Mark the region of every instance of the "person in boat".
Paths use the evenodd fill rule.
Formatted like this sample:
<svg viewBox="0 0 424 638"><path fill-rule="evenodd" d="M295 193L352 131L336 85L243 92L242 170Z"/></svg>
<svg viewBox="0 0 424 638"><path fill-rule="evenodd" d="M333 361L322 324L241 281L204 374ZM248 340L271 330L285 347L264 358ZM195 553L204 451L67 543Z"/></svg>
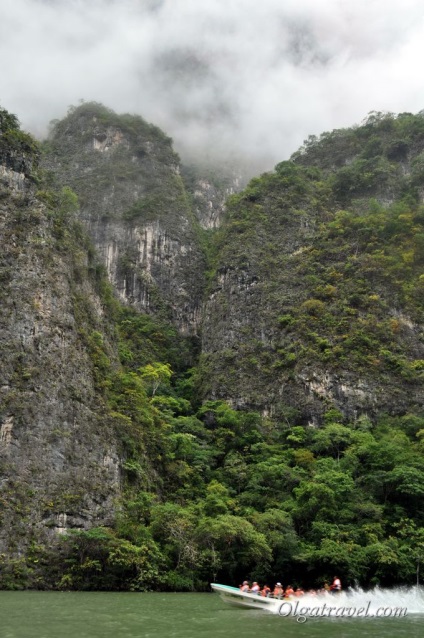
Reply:
<svg viewBox="0 0 424 638"><path fill-rule="evenodd" d="M300 597L304 595L304 591L303 589L298 587L294 592L294 594L296 597Z"/></svg>
<svg viewBox="0 0 424 638"><path fill-rule="evenodd" d="M260 587L256 581L254 581L250 590L251 593L259 593L260 591Z"/></svg>
<svg viewBox="0 0 424 638"><path fill-rule="evenodd" d="M264 597L269 597L271 590L269 586L268 585L264 585L260 593Z"/></svg>
<svg viewBox="0 0 424 638"><path fill-rule="evenodd" d="M291 585L288 585L286 589L285 588L284 596L285 598L289 598L289 597L294 595L295 592L294 591Z"/></svg>
<svg viewBox="0 0 424 638"><path fill-rule="evenodd" d="M333 578L333 582L330 588L331 593L335 594L340 592L342 588L340 579L338 576L334 576Z"/></svg>
<svg viewBox="0 0 424 638"><path fill-rule="evenodd" d="M281 583L279 582L277 582L274 588L273 593L274 598L281 598L283 595L284 591Z"/></svg>
<svg viewBox="0 0 424 638"><path fill-rule="evenodd" d="M243 581L243 583L240 587L240 590L243 592L249 592L249 590L250 590L248 581Z"/></svg>

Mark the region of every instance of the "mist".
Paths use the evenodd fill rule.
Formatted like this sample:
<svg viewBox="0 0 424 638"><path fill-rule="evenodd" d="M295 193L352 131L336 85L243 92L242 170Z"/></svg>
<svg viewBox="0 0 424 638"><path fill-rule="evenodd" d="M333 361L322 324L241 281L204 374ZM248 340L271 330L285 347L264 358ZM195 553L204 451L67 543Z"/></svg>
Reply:
<svg viewBox="0 0 424 638"><path fill-rule="evenodd" d="M424 11L420 0L309 0L113 0L2 0L0 8L0 105L17 115L23 128L39 138L46 136L50 120L63 117L70 105L95 100L119 112L136 113L163 128L174 140L176 148L187 162L197 158L224 161L238 156L266 171L295 151L309 135L361 122L370 111L417 112L424 108L424 82L420 67L424 56Z"/></svg>

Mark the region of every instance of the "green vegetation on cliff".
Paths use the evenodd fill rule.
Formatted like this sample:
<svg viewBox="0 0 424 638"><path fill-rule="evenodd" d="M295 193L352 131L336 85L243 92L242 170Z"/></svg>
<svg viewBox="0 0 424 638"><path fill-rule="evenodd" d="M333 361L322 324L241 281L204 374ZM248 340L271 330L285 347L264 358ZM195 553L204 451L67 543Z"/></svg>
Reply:
<svg viewBox="0 0 424 638"><path fill-rule="evenodd" d="M24 173L28 177L33 178L33 169L37 166L40 153L38 144L34 138L20 129L19 121L17 117L0 107L0 163L4 166L20 173Z"/></svg>
<svg viewBox="0 0 424 638"><path fill-rule="evenodd" d="M138 310L145 311L171 319L186 333L195 334L198 327L203 287L205 260L199 226L192 209L189 196L180 173L179 158L172 148L172 140L158 128L135 115L119 115L97 103L85 103L77 107L72 107L62 121L54 123L48 140L43 146L42 165L53 182L76 192L80 203L80 219L84 221L97 251L101 255L109 277L119 294Z"/></svg>
<svg viewBox="0 0 424 638"><path fill-rule="evenodd" d="M174 155L167 136L141 119L117 116L100 105L87 104L56 125L57 136L50 142L50 171L30 201L20 200L17 219L3 206L8 242L7 281L15 281L24 251L42 266L36 275L57 284L49 310L66 294L70 298L66 325L48 340L61 348L65 334L76 340L66 367L81 373L61 378L55 359L43 358L35 346L28 361L13 359L9 342L11 399L0 411L2 426L15 410L20 419L19 444L28 451L35 422L13 400L34 402L34 394L20 393L22 389L45 393L31 378L37 365L43 364L43 383L59 387L59 401L45 450L56 462L83 463L74 452L92 454L108 439L119 452L118 478L96 474L111 455L102 453L71 487L58 483L49 499L25 468L17 481L6 453L2 458L1 473L8 483L0 498L0 517L14 535L13 543L0 551L0 587L77 589L184 590L205 589L210 580L237 583L245 578L318 587L336 571L346 584L413 583L424 549L423 287L424 182L418 175L424 144L423 116L373 116L363 127L325 134L321 140L312 139L289 161L251 182L244 192L229 199L226 218L209 251L211 273L203 320L202 352L195 337L182 334L166 312L143 312L129 299L119 302L77 217L78 199L78 154L84 150L81 197L87 221L91 203L100 218L104 210L96 183L99 174L125 185L111 215L135 226L155 218L151 196L134 190L134 179L127 172L136 161L144 176L139 188L150 187L152 165L174 180L175 189L163 199L166 219L171 201L190 224L190 202L169 171ZM109 482L117 490L109 516L96 514ZM132 161L135 139L153 158ZM33 238L35 209L45 225L44 235ZM60 288L55 278L59 266L69 286ZM97 162L92 192L88 175L92 160ZM40 295L35 309L38 322L46 300ZM51 397L42 408L41 421L49 419ZM99 124L97 143L93 146L93 116ZM15 287L8 288L10 304L18 298ZM62 162L55 177L53 157ZM128 155L119 169L119 152ZM26 335L34 331L30 315ZM31 253L28 238L39 247ZM14 510L14 528L7 514ZM109 139L113 152L104 151ZM203 282L203 271L193 273Z"/></svg>
<svg viewBox="0 0 424 638"><path fill-rule="evenodd" d="M82 209L89 209L91 215L100 213L103 218L118 218L122 215L130 221L140 219L157 220L168 210L171 202L185 206L181 179L175 170L179 160L178 155L173 151L171 138L167 137L158 127L148 123L140 116L127 114L120 115L96 102L89 102L69 109L67 117L60 121L52 121L52 133L43 148L46 168L52 169L56 179L69 183L78 193ZM102 199L106 193L109 201L105 209ZM134 197L134 183L138 191Z"/></svg>
<svg viewBox="0 0 424 638"><path fill-rule="evenodd" d="M323 413L334 405L348 417L362 411L375 416L382 412L401 414L415 406L419 411L423 405L422 374L423 345L422 336L423 311L424 207L422 202L423 182L417 182L416 169L424 149L424 115L372 117L364 127L333 132L312 140L290 161L279 164L274 172L253 180L244 192L229 199L227 217L219 232L215 268L205 318L202 353L202 377L205 394L230 399L234 404L267 411L279 419L288 408L300 411L303 421L319 423ZM368 183L349 188L343 180L348 172L358 172ZM372 150L374 164L388 164L387 172L364 167Z"/></svg>

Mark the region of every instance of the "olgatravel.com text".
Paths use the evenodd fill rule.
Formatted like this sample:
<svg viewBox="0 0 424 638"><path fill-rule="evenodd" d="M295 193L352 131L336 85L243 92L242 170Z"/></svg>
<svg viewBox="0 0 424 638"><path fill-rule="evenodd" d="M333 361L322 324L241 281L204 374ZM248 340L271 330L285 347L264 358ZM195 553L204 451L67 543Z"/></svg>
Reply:
<svg viewBox="0 0 424 638"><path fill-rule="evenodd" d="M367 606L357 607L341 606L329 605L325 603L321 605L311 606L302 606L299 601L293 602L286 601L282 603L279 609L279 615L283 617L291 616L296 618L297 622L304 623L308 618L319 617L341 617L345 618L370 617L378 617L382 618L395 617L403 617L407 615L407 607L381 607L371 610L371 601L368 602Z"/></svg>

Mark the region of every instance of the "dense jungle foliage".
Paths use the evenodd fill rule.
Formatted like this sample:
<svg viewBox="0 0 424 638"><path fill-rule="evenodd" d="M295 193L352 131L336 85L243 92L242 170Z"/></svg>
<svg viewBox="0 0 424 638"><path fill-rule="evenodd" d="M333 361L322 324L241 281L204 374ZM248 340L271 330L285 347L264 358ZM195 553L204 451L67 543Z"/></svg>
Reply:
<svg viewBox="0 0 424 638"><path fill-rule="evenodd" d="M99 388L103 393L122 443L126 488L115 527L74 532L61 539L59 553L34 544L25 563L15 563L2 571L2 587L25 585L78 589L183 590L204 589L211 580L237 583L246 576L262 582L280 581L305 586L320 585L336 571L346 584L381 585L415 581L417 565L424 551L423 507L424 493L424 419L412 414L401 417L381 416L375 424L365 417L347 423L336 409L328 412L321 428L271 422L255 413L236 412L220 401L198 403L193 392L196 370L174 372L163 355L174 350L170 359L182 363L185 346L170 326L159 325L151 319L115 305L123 368L114 371L99 332L87 336Z"/></svg>
<svg viewBox="0 0 424 638"><path fill-rule="evenodd" d="M334 405L327 405L319 427L307 425L294 408L272 418L253 411L234 410L223 400L205 400L205 361L198 367L198 353L189 339L182 337L167 321L139 313L118 303L100 268L89 265L112 325L120 362L110 354L110 337L96 329L82 335L91 357L96 386L121 443L125 488L115 525L70 533L60 538L58 547L47 548L34 542L26 558L2 562L1 587L51 587L64 589L133 590L203 590L212 581L237 585L245 578L273 584L276 580L297 586L320 586L337 572L345 586L357 583L366 586L416 582L419 565L424 557L424 416L416 404L401 413L347 416ZM281 268L281 283L295 271L305 287L282 315L277 303L273 309L283 343L265 353L254 344L245 354L256 373L273 375L278 368L291 376L298 360L319 361L324 368L348 365L359 372L370 367L380 376L393 369L410 387L423 384L424 361L402 347L398 339L402 322L387 314L386 289L390 290L398 306L422 326L424 239L424 116L402 116L373 115L365 126L326 134L321 139L311 138L291 161L279 164L274 172L253 180L245 191L230 200L227 222L218 234L210 268L217 268L223 250L231 251L235 261L246 259L245 248L252 238L263 246L263 238L304 213L290 204L300 195L320 213L318 237L284 271L275 245L269 244L263 259L264 272ZM64 216L58 220L57 234L63 250L76 250L72 242L63 243ZM74 206L72 191L61 195ZM392 193L385 204L380 193Z"/></svg>

